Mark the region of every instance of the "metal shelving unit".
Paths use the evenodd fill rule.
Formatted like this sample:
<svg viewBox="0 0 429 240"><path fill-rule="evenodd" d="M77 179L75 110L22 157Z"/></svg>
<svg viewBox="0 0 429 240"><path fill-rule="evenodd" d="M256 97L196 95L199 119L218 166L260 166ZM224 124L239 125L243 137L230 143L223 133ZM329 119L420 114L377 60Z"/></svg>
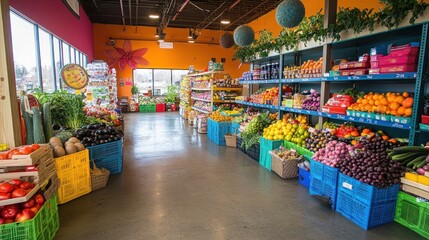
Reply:
<svg viewBox="0 0 429 240"><path fill-rule="evenodd" d="M279 62L280 66L280 76L283 76L283 70L286 60L289 64L300 65L302 60L306 58L310 59L322 56L326 65L327 59L343 57L352 55L356 57L369 50L368 46L372 44L379 44L384 41L389 42L395 42L402 44L412 41L420 41L420 48L417 72L412 72L368 75L358 76L349 76L306 78L255 80L240 81L241 84L278 84L280 90L284 84L294 84L296 90L303 84L320 84L321 93L322 99L320 107L324 106L331 91L331 85L338 83L349 83L354 87L359 83L370 86L370 84L381 84L376 86L376 91L384 90L389 91L398 91L398 86L394 85L401 83L409 84L414 90L414 96L413 111L410 124L404 124L350 116L338 114L330 114L317 111L304 110L293 108L288 108L281 106L282 99L279 95L279 105L275 106L237 101L236 102L240 104L261 108L280 110L280 112L290 112L319 117L319 124L327 119L334 119L344 121L348 121L396 129L401 129L405 131L409 134L409 144L414 145L419 132L425 132L420 130L418 125L420 116L422 112L422 104L425 90L424 86L428 81L429 49L429 23L426 22L388 31L385 31L375 34L346 39L337 42L329 43L324 43L313 48L303 49L296 52L290 52L273 55L265 59L258 59L252 62L251 69L255 63L266 63Z"/></svg>

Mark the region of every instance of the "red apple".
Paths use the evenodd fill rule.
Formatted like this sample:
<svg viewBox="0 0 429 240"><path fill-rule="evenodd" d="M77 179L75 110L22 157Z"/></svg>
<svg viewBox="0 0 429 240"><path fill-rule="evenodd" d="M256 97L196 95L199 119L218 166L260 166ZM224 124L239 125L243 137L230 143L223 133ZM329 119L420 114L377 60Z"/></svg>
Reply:
<svg viewBox="0 0 429 240"><path fill-rule="evenodd" d="M36 203L40 204L40 205L44 204L45 200L42 194L38 193L39 194L36 194L34 198Z"/></svg>
<svg viewBox="0 0 429 240"><path fill-rule="evenodd" d="M28 201L22 204L22 207L25 208L30 208L34 207L35 203L36 202L32 199L29 199Z"/></svg>

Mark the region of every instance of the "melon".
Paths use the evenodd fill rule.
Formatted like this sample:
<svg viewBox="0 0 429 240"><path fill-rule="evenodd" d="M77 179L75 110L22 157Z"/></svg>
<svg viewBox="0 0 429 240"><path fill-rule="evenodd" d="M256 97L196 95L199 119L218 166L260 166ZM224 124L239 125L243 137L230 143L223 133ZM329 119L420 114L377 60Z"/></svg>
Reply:
<svg viewBox="0 0 429 240"><path fill-rule="evenodd" d="M288 28L292 28L298 26L301 22L305 16L305 8L303 3L299 0L285 0L279 4L276 10L276 19L277 23L283 27Z"/></svg>
<svg viewBox="0 0 429 240"><path fill-rule="evenodd" d="M228 32L225 32L220 38L220 44L223 48L227 48L227 49L232 47L234 44L234 38L232 34Z"/></svg>
<svg viewBox="0 0 429 240"><path fill-rule="evenodd" d="M242 47L250 45L254 41L255 37L255 34L253 29L249 26L245 25L241 25L235 29L233 37L236 44Z"/></svg>

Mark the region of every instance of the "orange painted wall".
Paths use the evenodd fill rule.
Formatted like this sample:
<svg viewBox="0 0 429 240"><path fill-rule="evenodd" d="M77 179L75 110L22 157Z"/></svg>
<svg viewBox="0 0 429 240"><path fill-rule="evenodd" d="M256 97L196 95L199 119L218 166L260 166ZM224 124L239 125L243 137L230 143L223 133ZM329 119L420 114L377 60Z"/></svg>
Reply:
<svg viewBox="0 0 429 240"><path fill-rule="evenodd" d="M132 40L132 49L143 48L150 48L144 57L151 63L147 66L139 66L143 68L160 68L183 69L188 69L190 65L194 65L195 69L205 69L212 56L215 57L219 62L221 58L226 58L226 62L224 65L225 71L229 73L233 77L237 77L241 76L243 71L249 68L243 66L239 69L239 62L231 60L235 51L232 49L225 49L218 45L202 44L198 44L198 42L211 43L218 43L219 39L223 32L219 31L203 30L197 40L195 44L187 43L188 29L168 28L165 30L167 42L174 42L174 49L160 49L155 37L155 28L151 27L135 27L127 26L124 32L122 25L98 24L94 24L94 39L95 59L108 60L103 50L113 48L105 45L109 37L123 39L128 39ZM118 96L131 96L131 86L119 86L119 81L121 78L128 79L132 79L132 70L128 67L123 71L119 71L116 65L118 84ZM123 44L123 40L116 40L116 46L122 48Z"/></svg>

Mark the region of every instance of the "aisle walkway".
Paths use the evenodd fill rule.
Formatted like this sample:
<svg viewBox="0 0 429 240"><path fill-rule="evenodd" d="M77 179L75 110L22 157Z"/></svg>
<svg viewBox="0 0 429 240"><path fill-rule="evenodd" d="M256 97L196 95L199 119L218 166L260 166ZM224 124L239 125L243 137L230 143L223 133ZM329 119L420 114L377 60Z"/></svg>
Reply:
<svg viewBox="0 0 429 240"><path fill-rule="evenodd" d="M60 206L61 225L56 240L138 240L143 239L194 240L229 239L233 240L280 239L295 240L315 239L319 240L344 239L358 240L365 239L401 239L422 239L417 234L395 223L368 231L364 231L308 194L305 188L299 185L296 180L284 180L262 168L254 161L236 149L218 146L207 140L206 135L199 135L180 118L177 113L126 114L126 134L124 152L124 168L122 174L110 177L107 187Z"/></svg>

